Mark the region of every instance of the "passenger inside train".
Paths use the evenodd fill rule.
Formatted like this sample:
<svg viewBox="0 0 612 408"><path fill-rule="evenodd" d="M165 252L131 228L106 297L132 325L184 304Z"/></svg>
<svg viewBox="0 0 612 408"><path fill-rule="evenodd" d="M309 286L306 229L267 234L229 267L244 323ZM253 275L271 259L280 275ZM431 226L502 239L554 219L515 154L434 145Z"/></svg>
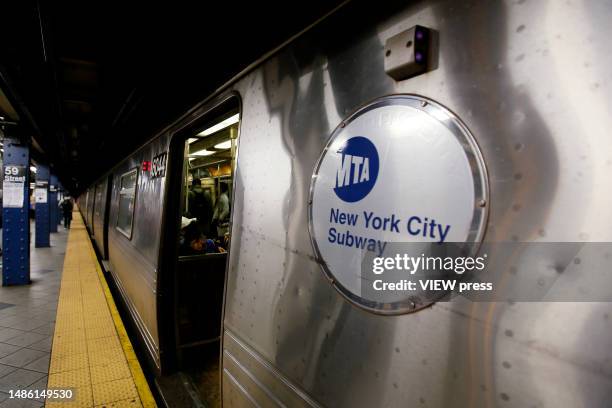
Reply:
<svg viewBox="0 0 612 408"><path fill-rule="evenodd" d="M204 234L198 223L197 218L190 219L182 216L181 227L181 231L179 239L181 251L181 255L194 255L214 253L224 253L226 251L219 240L210 239L207 234Z"/></svg>

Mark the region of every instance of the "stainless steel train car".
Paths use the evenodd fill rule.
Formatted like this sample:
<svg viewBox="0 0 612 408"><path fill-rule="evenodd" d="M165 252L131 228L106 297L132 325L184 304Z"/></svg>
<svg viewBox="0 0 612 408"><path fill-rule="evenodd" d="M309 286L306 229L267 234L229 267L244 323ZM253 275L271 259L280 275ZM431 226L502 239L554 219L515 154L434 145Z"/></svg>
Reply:
<svg viewBox="0 0 612 408"><path fill-rule="evenodd" d="M317 236L320 217L318 188L337 176L327 174L328 158L346 127L359 137L375 131L408 152L393 178L381 162L394 154L391 148L381 151L377 187L386 185L376 204L394 210L436 211L459 226L453 240L487 244L499 242L608 242L612 240L609 182L612 165L612 57L608 42L612 34L612 5L608 2L580 1L443 1L349 2L286 44L263 57L115 167L79 198L80 209L134 322L155 371L160 378L177 371L190 371L209 403L227 406L428 407L464 406L583 407L607 406L612 397L612 304L605 302L524 302L508 299L477 303L458 296L449 301L413 299L410 305L368 301L353 288L351 273L339 276L338 260ZM197 223L192 189L205 190L215 210L228 198L231 219L225 231L222 218L202 226L213 249L205 253L185 252L185 228ZM491 259L501 269L510 269L516 281L530 282L541 266L535 258L514 265ZM405 126L419 138L392 132L394 109L412 109ZM421 64L415 50L419 26L427 33ZM357 208L352 196L342 196L344 209ZM445 143L430 136L444 127ZM368 181L371 174L356 176L353 181Z"/></svg>

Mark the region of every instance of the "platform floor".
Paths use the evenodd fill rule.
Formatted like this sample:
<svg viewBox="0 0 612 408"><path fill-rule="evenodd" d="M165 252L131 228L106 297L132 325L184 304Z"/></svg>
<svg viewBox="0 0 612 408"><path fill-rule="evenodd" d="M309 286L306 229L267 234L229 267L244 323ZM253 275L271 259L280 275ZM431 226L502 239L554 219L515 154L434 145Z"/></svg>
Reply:
<svg viewBox="0 0 612 408"><path fill-rule="evenodd" d="M0 408L13 407L155 407L156 405L111 296L80 214L75 211L69 233L60 227L58 233L52 235L52 248L37 248L32 250L31 273L33 284L26 286L0 288ZM64 401L9 399L8 391L19 389L39 390L48 389L72 389L75 398Z"/></svg>
<svg viewBox="0 0 612 408"><path fill-rule="evenodd" d="M53 389L70 388L75 389L75 400L65 402L47 402L46 407L64 406L69 407L150 407L156 405L126 333L94 252L91 242L80 215L75 212L68 240L65 256L49 372L48 387Z"/></svg>
<svg viewBox="0 0 612 408"><path fill-rule="evenodd" d="M19 389L42 389L46 387L61 276L68 233L60 226L57 233L51 234L51 248L34 248L34 221L30 224L32 233L30 254L31 258L30 272L32 284L23 286L0 287L0 407L39 407L43 405L42 400L10 400L8 391Z"/></svg>

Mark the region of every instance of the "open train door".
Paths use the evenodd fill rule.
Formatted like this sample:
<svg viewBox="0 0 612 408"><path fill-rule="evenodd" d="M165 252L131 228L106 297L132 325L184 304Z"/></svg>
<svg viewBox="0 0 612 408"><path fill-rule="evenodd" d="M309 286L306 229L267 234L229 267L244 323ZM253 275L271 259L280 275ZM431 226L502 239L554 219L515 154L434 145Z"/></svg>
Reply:
<svg viewBox="0 0 612 408"><path fill-rule="evenodd" d="M163 253L162 289L167 296L160 305L160 318L164 347L168 352L162 363L162 373L166 373L157 381L165 397L173 401L173 406L197 404L200 400L210 407L220 406L220 361L222 322L228 254L230 247L230 219L239 117L239 100L232 96L211 109L203 112L200 118L181 127L173 136L170 149L169 174L170 178L165 217L166 231L175 231L166 234ZM187 387L189 392L176 392Z"/></svg>

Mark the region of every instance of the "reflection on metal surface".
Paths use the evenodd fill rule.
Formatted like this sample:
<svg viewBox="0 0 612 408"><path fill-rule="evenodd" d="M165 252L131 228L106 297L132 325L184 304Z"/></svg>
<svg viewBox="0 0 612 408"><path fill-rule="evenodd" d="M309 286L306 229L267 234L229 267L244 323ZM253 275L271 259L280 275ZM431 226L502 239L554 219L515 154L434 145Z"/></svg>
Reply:
<svg viewBox="0 0 612 408"><path fill-rule="evenodd" d="M300 390L260 356L235 336L230 330L225 330L224 335L224 353L223 357L224 371L224 376L231 376L237 384L241 384L244 393L261 406L268 406L272 405L298 407L320 407L313 399Z"/></svg>

